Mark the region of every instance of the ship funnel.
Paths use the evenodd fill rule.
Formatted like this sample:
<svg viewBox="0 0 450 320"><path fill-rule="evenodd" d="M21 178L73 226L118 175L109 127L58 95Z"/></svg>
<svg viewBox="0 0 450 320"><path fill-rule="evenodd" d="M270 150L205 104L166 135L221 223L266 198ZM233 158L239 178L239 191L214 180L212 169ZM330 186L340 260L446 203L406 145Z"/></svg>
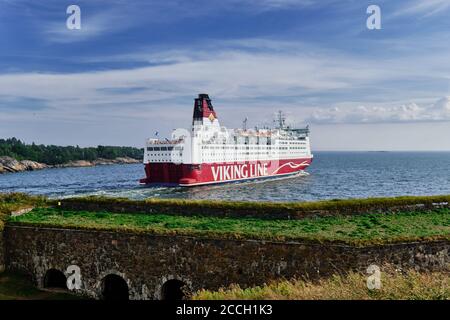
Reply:
<svg viewBox="0 0 450 320"><path fill-rule="evenodd" d="M200 94L199 93L198 98L195 99L193 117L193 124L200 123L204 125L207 119L210 123L217 119L217 116L212 105L211 100L208 95L209 94Z"/></svg>

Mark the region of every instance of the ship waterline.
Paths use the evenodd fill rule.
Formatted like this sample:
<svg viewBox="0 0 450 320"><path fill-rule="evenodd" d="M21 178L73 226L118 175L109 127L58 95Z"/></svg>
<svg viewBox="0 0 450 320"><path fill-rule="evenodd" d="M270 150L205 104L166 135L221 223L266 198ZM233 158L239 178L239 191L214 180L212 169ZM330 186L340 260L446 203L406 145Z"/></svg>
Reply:
<svg viewBox="0 0 450 320"><path fill-rule="evenodd" d="M174 186L189 186L221 183L259 179L266 179L272 177L277 177L297 174L307 168L312 163L312 158L300 158L298 159L275 160L246 162L240 163L206 163L199 165L164 163L146 165L146 175L154 178L149 181L142 179L141 183L148 184Z"/></svg>

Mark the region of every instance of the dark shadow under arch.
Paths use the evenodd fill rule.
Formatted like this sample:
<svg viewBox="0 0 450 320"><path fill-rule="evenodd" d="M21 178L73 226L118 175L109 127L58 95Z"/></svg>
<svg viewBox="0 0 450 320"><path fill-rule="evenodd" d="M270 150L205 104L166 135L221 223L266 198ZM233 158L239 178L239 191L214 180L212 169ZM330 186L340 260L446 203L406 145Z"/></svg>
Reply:
<svg viewBox="0 0 450 320"><path fill-rule="evenodd" d="M164 283L161 289L161 300L183 300L186 296L184 289L185 290L186 283L180 280L174 279L170 280L169 280Z"/></svg>
<svg viewBox="0 0 450 320"><path fill-rule="evenodd" d="M56 269L49 269L46 273L44 277L44 282L43 284L44 288L51 289L63 289L67 290L67 279L63 272L60 271Z"/></svg>
<svg viewBox="0 0 450 320"><path fill-rule="evenodd" d="M102 300L129 300L129 290L128 286L126 282L123 278L119 276L114 274L110 274L105 277L102 281Z"/></svg>

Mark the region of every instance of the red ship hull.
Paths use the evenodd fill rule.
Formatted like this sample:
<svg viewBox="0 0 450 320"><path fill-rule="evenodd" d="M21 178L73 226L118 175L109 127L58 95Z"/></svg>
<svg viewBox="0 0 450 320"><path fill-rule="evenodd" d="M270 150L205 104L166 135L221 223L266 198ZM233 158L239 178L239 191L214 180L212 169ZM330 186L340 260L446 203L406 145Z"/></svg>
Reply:
<svg viewBox="0 0 450 320"><path fill-rule="evenodd" d="M295 174L302 171L310 165L312 158L301 158L299 159L275 160L266 161L266 160L241 163L232 162L230 163L215 163L193 164L157 163L149 163L145 165L146 178L139 180L143 184L153 185L194 186L257 179L264 179Z"/></svg>

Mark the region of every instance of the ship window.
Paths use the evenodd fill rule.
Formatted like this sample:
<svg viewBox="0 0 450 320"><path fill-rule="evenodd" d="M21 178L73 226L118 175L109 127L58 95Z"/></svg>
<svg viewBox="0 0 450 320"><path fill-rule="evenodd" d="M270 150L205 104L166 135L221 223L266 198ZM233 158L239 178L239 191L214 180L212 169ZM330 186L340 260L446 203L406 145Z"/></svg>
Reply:
<svg viewBox="0 0 450 320"><path fill-rule="evenodd" d="M160 147L156 147L155 146L154 151L160 151Z"/></svg>
<svg viewBox="0 0 450 320"><path fill-rule="evenodd" d="M167 147L161 147L162 152L163 151L167 151Z"/></svg>
<svg viewBox="0 0 450 320"><path fill-rule="evenodd" d="M172 151L174 147L168 147L167 149L170 151Z"/></svg>
<svg viewBox="0 0 450 320"><path fill-rule="evenodd" d="M153 147L147 147L147 151L153 151Z"/></svg>

